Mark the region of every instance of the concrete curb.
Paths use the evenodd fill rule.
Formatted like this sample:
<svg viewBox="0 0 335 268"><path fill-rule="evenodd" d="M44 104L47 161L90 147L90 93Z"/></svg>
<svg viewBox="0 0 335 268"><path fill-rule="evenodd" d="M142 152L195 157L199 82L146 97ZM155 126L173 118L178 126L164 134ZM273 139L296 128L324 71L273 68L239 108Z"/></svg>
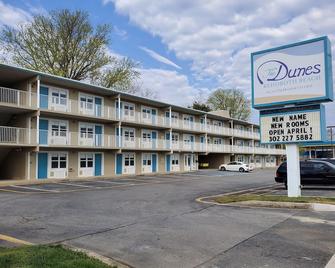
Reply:
<svg viewBox="0 0 335 268"><path fill-rule="evenodd" d="M310 203L288 202L282 202L264 201L260 201L254 200L237 202L227 203L219 203L213 200L213 198L226 195L224 194L220 195L216 195L197 198L196 201L200 203L215 205L222 206L234 207L249 208L265 208L276 209L280 208L293 209L308 209L321 212L335 212L335 205L330 204L316 203Z"/></svg>
<svg viewBox="0 0 335 268"><path fill-rule="evenodd" d="M115 266L118 268L133 268L133 266L131 266L122 261L107 257L101 255L89 250L77 247L63 243L61 245L65 248L69 249L76 252L80 252L85 254L90 257L94 258L112 267Z"/></svg>

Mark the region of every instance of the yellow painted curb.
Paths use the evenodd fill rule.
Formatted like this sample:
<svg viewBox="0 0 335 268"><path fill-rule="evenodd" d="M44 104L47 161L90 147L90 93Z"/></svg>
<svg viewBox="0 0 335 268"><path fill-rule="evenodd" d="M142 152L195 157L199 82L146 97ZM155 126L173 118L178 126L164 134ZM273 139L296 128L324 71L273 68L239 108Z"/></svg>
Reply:
<svg viewBox="0 0 335 268"><path fill-rule="evenodd" d="M23 240L18 239L13 237L1 234L0 235L0 240L3 240L11 243L25 245L34 245L33 243Z"/></svg>

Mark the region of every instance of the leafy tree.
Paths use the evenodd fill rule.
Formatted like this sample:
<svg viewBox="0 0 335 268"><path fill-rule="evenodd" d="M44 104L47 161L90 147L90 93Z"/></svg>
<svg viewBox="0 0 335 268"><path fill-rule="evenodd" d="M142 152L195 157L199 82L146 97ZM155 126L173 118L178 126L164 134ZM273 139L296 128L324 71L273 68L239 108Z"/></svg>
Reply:
<svg viewBox="0 0 335 268"><path fill-rule="evenodd" d="M207 112L211 111L211 110L208 104L200 102L201 101L194 101L192 105L193 106L188 107L191 108L202 111Z"/></svg>
<svg viewBox="0 0 335 268"><path fill-rule="evenodd" d="M91 82L108 88L114 88L121 91L126 91L132 93L137 92L137 87L134 86L134 81L139 77L140 73L136 69L137 65L131 59L127 58L119 59L112 59L111 63L106 68L103 72L97 74L93 74L91 78Z"/></svg>
<svg viewBox="0 0 335 268"><path fill-rule="evenodd" d="M12 63L24 67L77 80L90 80L103 86L111 87L115 87L120 90L127 91L134 80L139 76L138 72L134 70L135 64L129 59L119 59L111 56L108 52L107 48L110 43L109 37L112 29L110 25L105 24L94 27L90 24L88 13L81 11L72 11L65 9L64 10L52 11L47 15L36 15L30 23L22 25L18 28L13 28L6 26L2 29L0 43L9 56L10 54Z"/></svg>
<svg viewBox="0 0 335 268"><path fill-rule="evenodd" d="M245 120L249 119L251 113L250 100L247 99L242 91L237 89L228 89L226 90L222 89L218 89L211 93L207 102L212 110L228 110L231 117L236 119Z"/></svg>

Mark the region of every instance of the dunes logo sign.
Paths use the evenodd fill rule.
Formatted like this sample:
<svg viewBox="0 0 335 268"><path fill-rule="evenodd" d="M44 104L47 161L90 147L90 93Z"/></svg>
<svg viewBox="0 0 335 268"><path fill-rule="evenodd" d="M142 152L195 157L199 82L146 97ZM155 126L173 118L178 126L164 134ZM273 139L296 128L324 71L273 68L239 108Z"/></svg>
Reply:
<svg viewBox="0 0 335 268"><path fill-rule="evenodd" d="M332 99L332 81L330 57L330 49L328 45L329 40L325 37L273 49L252 53L252 78L253 100L254 108L268 106L301 102L316 101L323 101Z"/></svg>
<svg viewBox="0 0 335 268"><path fill-rule="evenodd" d="M310 65L306 67L300 67L291 69L288 65L281 61L277 60L269 60L260 65L257 70L257 78L260 84L263 85L264 81L269 82L274 82L281 81L285 79L299 78L305 76L318 75L316 79L320 79L320 72L321 64L317 63L312 66Z"/></svg>

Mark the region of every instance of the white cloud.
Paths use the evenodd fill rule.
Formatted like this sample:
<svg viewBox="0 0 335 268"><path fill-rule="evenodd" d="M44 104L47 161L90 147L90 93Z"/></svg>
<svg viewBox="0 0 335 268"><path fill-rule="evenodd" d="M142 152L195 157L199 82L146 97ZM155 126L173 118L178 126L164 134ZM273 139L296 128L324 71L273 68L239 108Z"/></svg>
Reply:
<svg viewBox="0 0 335 268"><path fill-rule="evenodd" d="M149 56L158 61L167 65L169 65L175 68L180 69L182 68L170 60L165 57L164 57L156 52L145 47L141 47L139 48L146 52Z"/></svg>
<svg viewBox="0 0 335 268"><path fill-rule="evenodd" d="M244 90L250 97L250 53L262 49L324 35L328 35L331 40L335 45L335 22L333 18L335 11L335 2L330 0L275 0L271 1L255 0L246 1L240 0L210 0L206 1L198 0L163 0L159 1L143 0L104 0L114 3L116 11L129 17L130 21L155 36L159 36L168 49L174 52L179 59L187 60L192 62L191 70L195 79L199 81L210 78L215 79L220 87L229 88L238 88Z"/></svg>
<svg viewBox="0 0 335 268"><path fill-rule="evenodd" d="M31 14L30 14L24 10L23 9L17 8L9 4L6 4L2 1L0 1L0 24L5 25L7 25L13 27L17 27L22 24L26 23L32 19Z"/></svg>
<svg viewBox="0 0 335 268"><path fill-rule="evenodd" d="M116 26L114 26L113 29L116 35L118 35L122 40L126 40L128 36L127 35L127 31L124 30Z"/></svg>
<svg viewBox="0 0 335 268"><path fill-rule="evenodd" d="M191 105L195 97L202 91L208 91L204 89L198 89L192 86L189 82L187 76L180 74L175 71L166 70L160 69L139 69L141 74L140 81L143 89L148 89L154 92L158 99L158 100L183 106Z"/></svg>

